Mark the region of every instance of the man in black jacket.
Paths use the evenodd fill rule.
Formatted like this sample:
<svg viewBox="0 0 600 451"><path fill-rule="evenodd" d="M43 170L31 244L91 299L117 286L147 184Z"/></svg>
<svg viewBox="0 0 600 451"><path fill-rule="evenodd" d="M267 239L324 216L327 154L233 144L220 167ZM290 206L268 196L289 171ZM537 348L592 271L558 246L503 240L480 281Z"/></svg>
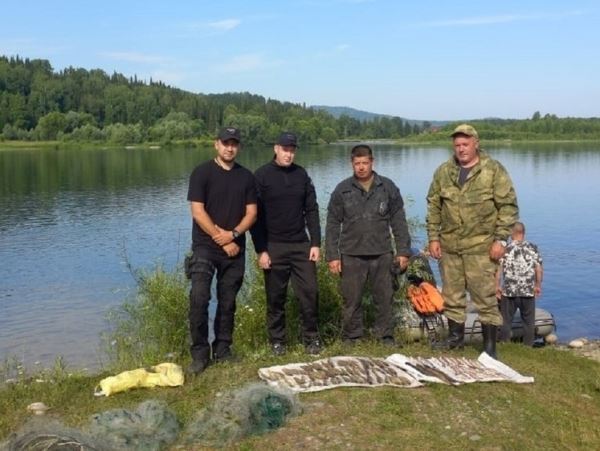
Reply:
<svg viewBox="0 0 600 451"><path fill-rule="evenodd" d="M394 290L391 270L394 262L403 270L407 268L411 242L405 215L403 200L397 187L391 180L373 171L373 153L369 146L362 144L354 147L350 153L354 175L338 184L331 196L328 208L326 231L326 259L332 273L341 275L341 290L344 301L343 312L342 337L345 343L350 344L363 337L362 291L369 278L375 311L374 336L386 345L394 345L392 307ZM392 234L395 242L396 256L393 255Z"/></svg>
<svg viewBox="0 0 600 451"><path fill-rule="evenodd" d="M294 163L297 146L297 136L289 132L283 132L274 146L274 159L255 171L258 200L258 219L251 231L260 268L264 270L267 305L267 324L269 337L274 355L281 355L285 353L286 338L285 331L285 307L288 283L291 279L293 290L299 301L302 324L302 333L306 352L313 355L320 354L321 344L318 332L318 291L316 273L316 263L319 259L321 237L318 206L314 187L310 178L304 169ZM311 237L307 236L306 229Z"/></svg>

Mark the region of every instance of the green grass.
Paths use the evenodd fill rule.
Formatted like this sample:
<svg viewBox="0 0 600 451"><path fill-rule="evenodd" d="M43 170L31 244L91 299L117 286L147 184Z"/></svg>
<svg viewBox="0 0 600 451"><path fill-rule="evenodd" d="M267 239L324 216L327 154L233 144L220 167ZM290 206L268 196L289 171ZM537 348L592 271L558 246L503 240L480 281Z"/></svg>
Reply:
<svg viewBox="0 0 600 451"><path fill-rule="evenodd" d="M300 396L305 412L274 433L247 438L231 448L245 450L306 448L319 449L600 449L600 363L554 348L532 349L510 343L497 345L501 359L520 373L536 377L535 384L483 383L454 387L430 384L418 389L390 388L341 388ZM272 357L265 332L265 303L261 274L250 263L248 277L239 302L234 343L239 362L213 365L198 377L177 388L138 389L104 398L94 398L94 388L102 378L126 370L172 360L184 366L188 364L187 299L188 283L179 270L168 272L158 268L151 272L137 274L139 284L138 295L110 314L112 329L104 338L110 358L108 367L100 374L92 375L70 370L60 358L51 369L27 371L14 359L0 365L0 442L28 419L27 405L40 400L52 408L47 414L69 426L78 427L88 424L91 415L118 407L132 409L146 399L163 400L175 412L184 429L200 409L209 405L224 392L258 380L257 372L260 367L311 360L300 343L297 308L294 302L288 302L289 352L283 357ZM412 343L394 351L368 340L351 349L344 348L339 341L340 300L337 280L321 265L319 276L322 333L327 346L322 356L348 355L385 356L395 351L414 356L431 356L433 351L421 343ZM457 354L475 358L480 349L469 347Z"/></svg>
<svg viewBox="0 0 600 451"><path fill-rule="evenodd" d="M499 351L502 360L523 374L535 376L535 384L483 383L454 387L432 384L416 389L392 388L341 388L300 396L305 412L274 433L245 439L235 445L233 449L289 449L299 447L337 449L412 449L597 449L600 445L600 364L554 348L530 349L514 344L500 344ZM52 408L47 414L59 418L66 424L75 427L87 424L91 414L118 407L133 409L140 402L150 398L164 400L177 415L184 427L199 409L212 403L219 394L257 380L257 370L264 366L310 360L298 346L284 357L270 357L266 348L260 350L261 357L249 358L237 363L210 366L202 375L178 388L139 389L103 398L93 398L93 388L107 373L98 375L68 374L64 369L40 382L25 377L0 389L0 440L19 427L27 418L26 406L33 401L42 401ZM348 352L336 341L326 349L325 356L345 354L376 356L386 356L390 351L373 342L366 342ZM419 344L411 344L400 351L406 354L428 356L432 351ZM476 357L478 349L467 348L462 355Z"/></svg>

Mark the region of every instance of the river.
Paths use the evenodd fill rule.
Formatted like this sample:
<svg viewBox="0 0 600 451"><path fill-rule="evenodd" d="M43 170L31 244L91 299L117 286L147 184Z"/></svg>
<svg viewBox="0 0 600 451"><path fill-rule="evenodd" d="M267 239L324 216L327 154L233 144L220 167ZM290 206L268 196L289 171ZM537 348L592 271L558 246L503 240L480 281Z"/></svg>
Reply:
<svg viewBox="0 0 600 451"><path fill-rule="evenodd" d="M157 263L171 269L189 249L191 222L186 195L189 174L195 165L213 156L212 149L82 149L65 150L1 150L0 158L0 359L15 357L28 366L39 363L49 366L57 355L62 355L68 363L79 367L98 368L103 362L99 336L108 326L105 319L106 312L133 294L135 282L128 268L150 269ZM510 173L516 188L521 211L521 219L527 226L527 238L539 245L544 260L545 280L539 305L555 315L560 341L577 337L600 338L599 294L595 286L600 275L600 144L563 143L537 144L520 143L487 148L488 152L503 163ZM375 145L375 170L395 180L408 203L407 214L423 221L425 216L425 197L434 169L450 155L450 147ZM325 210L331 191L340 180L350 175L349 145L300 147L295 161L306 167L315 184L321 209ZM271 151L267 147L242 149L239 162L253 170L270 159ZM417 246L423 246L424 230L416 234Z"/></svg>

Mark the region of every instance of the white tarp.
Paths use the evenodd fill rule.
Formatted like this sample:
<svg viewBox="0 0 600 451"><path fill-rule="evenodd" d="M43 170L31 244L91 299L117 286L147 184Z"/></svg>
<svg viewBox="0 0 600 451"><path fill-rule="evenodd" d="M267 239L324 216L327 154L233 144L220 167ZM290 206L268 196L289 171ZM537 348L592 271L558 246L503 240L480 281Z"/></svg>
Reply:
<svg viewBox="0 0 600 451"><path fill-rule="evenodd" d="M518 383L534 383L533 377L523 376L508 366L482 353L477 360L460 357L443 356L437 357L410 357L395 353L385 359L365 357L342 356L320 359L312 362L298 363L261 368L258 372L260 378L272 386L289 389L295 392L311 392L340 387L356 386L373 387L385 385L410 388L418 387L428 382L458 385L466 383L499 381Z"/></svg>

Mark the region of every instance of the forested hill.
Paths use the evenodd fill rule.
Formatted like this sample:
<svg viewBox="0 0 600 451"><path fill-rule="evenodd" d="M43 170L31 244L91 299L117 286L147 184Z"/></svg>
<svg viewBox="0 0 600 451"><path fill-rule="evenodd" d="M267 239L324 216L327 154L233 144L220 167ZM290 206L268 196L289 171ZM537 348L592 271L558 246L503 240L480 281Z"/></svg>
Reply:
<svg viewBox="0 0 600 451"><path fill-rule="evenodd" d="M338 118L344 115L353 118L357 119L360 121L369 121L384 118L392 118L393 116L384 114L374 113L349 107L343 106L310 105L312 108L325 111ZM448 123L448 121L443 121L429 120L425 121L405 118L400 118L406 123L427 129L431 126L440 127Z"/></svg>
<svg viewBox="0 0 600 451"><path fill-rule="evenodd" d="M99 69L88 70L72 67L56 72L47 60L0 57L0 130L4 139L110 141L121 143L149 141L165 142L213 135L221 125L236 125L242 129L246 142L272 142L279 132L285 129L297 132L304 143L329 142L342 138L398 138L421 132L419 125L406 123L400 118L386 118L364 121L344 116L336 118L326 112L296 104L270 99L248 93L196 94L153 81L145 82L134 77L128 78L116 72L110 75Z"/></svg>
<svg viewBox="0 0 600 451"><path fill-rule="evenodd" d="M225 124L241 127L245 143L272 143L282 130L296 131L302 143L327 143L341 139L407 139L425 141L448 140L449 132L459 121L442 125L434 121L417 122L393 116L377 115L360 120L342 111L338 117L318 108L271 99L248 93L200 94L189 92L157 82L140 80L117 73L110 75L99 69L68 68L55 72L48 60L0 56L0 140L55 140L125 144L148 142L168 143L174 141L186 141L213 137L217 129ZM483 139L600 139L600 118L559 118L551 114L542 115L537 111L529 120L491 119L473 121Z"/></svg>

